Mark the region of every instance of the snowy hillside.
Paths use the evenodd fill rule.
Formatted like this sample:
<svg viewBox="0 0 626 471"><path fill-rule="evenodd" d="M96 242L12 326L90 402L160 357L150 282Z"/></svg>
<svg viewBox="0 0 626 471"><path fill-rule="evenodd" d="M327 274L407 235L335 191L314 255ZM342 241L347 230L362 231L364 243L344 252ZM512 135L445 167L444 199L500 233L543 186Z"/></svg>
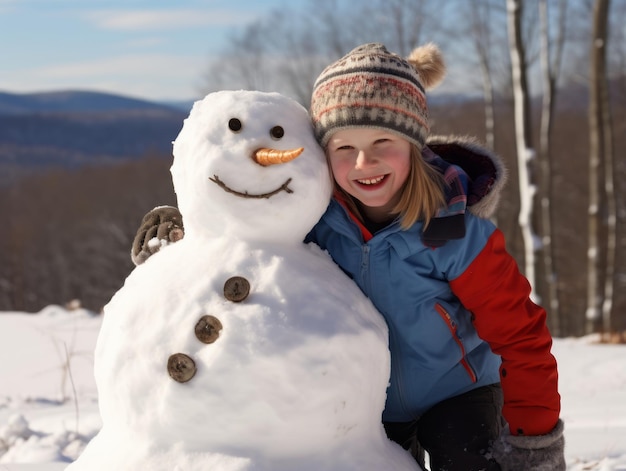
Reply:
<svg viewBox="0 0 626 471"><path fill-rule="evenodd" d="M97 406L97 393L92 375L93 352L102 317L83 310L69 311L53 305L36 314L14 313L0 313L0 434L0 471L60 471L79 455L88 440L95 435L101 424ZM560 365L560 387L563 400L563 416L566 426L566 453L569 471L626 471L626 346L598 345L591 336L583 339L557 339L553 349ZM66 368L68 358L71 369Z"/></svg>

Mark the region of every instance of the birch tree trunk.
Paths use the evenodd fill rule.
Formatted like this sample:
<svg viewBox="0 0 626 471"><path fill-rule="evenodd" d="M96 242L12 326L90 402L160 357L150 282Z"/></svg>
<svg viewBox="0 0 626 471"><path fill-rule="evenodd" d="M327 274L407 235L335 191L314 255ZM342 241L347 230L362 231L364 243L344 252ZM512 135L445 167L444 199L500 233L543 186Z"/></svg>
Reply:
<svg viewBox="0 0 626 471"><path fill-rule="evenodd" d="M605 280L603 293L602 312L602 329L605 334L611 334L613 330L612 313L614 290L614 278L616 259L617 227L617 205L615 191L615 164L612 141L613 137L611 111L609 95L607 65L608 22L610 5L610 0L597 0L594 11L594 41L599 58L598 69L599 116L602 121L602 134L597 138L602 140L603 148L602 158L604 171L603 185L606 204L607 221L606 260L606 267L604 275Z"/></svg>
<svg viewBox="0 0 626 471"><path fill-rule="evenodd" d="M588 333L594 332L598 326L602 304L608 305L608 310L607 318L603 321L610 327L610 307L611 299L605 300L600 281L600 235L601 231L600 210L601 200L600 177L600 170L603 160L607 158L607 128L610 124L607 118L608 98L606 68L606 46L608 23L609 0L596 0L594 4L592 43L590 57L590 80L589 87L590 93L589 116L590 148L589 175L588 234L588 268L587 291L587 305L586 316ZM613 268L611 268L610 280L607 272L606 283L610 283L610 291L612 291L612 274ZM607 175L611 171L607 168L611 162L605 162L605 168ZM612 191L612 180L610 191Z"/></svg>
<svg viewBox="0 0 626 471"><path fill-rule="evenodd" d="M532 228L532 212L535 189L530 180L529 165L534 156L530 144L530 128L529 97L527 79L527 68L525 56L525 46L522 37L521 25L522 21L522 0L507 0L507 10L509 45L511 61L514 102L516 145L517 154L520 203L518 219L524 245L524 273L533 288L535 284L535 240Z"/></svg>
<svg viewBox="0 0 626 471"><path fill-rule="evenodd" d="M554 45L551 44L549 26L550 22L548 6L548 0L539 0L539 14L541 26L541 46L540 51L543 82L543 95L540 132L540 140L538 158L540 170L539 187L542 252L541 265L546 284L544 305L549 309L548 324L553 335L558 336L562 335L559 306L558 273L555 266L555 251L552 234L552 223L554 219L551 202L552 196L552 180L553 174L551 162L550 142L552 132L553 114L556 98L556 82L559 74L565 36L566 0L559 0L559 20Z"/></svg>

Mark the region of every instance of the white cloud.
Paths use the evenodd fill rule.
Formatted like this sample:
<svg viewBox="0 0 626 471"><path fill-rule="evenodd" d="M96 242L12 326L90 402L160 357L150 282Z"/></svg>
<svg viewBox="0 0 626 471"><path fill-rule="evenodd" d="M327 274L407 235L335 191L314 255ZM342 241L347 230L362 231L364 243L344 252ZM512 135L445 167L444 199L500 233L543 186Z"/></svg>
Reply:
<svg viewBox="0 0 626 471"><path fill-rule="evenodd" d="M194 9L182 9L172 10L162 9L160 10L103 10L86 13L85 17L99 28L110 30L124 30L141 31L176 29L214 25L222 25L245 24L253 19L253 15L246 14L240 11L204 9L200 10Z"/></svg>
<svg viewBox="0 0 626 471"><path fill-rule="evenodd" d="M71 64L49 66L39 69L42 73L50 77L73 76L78 78L83 77L91 77L111 73L142 76L158 72L163 72L167 65L173 62L177 63L177 66L183 65L188 66L192 59L177 55L146 54L148 55L127 55L82 62Z"/></svg>

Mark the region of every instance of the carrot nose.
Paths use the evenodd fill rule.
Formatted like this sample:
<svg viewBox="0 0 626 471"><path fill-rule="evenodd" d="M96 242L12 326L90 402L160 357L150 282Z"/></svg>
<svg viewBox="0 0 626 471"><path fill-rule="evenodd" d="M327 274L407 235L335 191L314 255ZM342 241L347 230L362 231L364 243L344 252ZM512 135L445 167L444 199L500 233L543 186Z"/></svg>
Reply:
<svg viewBox="0 0 626 471"><path fill-rule="evenodd" d="M260 165L265 166L290 162L300 155L304 151L303 147L293 149L283 150L264 148L259 149L253 153L253 160Z"/></svg>

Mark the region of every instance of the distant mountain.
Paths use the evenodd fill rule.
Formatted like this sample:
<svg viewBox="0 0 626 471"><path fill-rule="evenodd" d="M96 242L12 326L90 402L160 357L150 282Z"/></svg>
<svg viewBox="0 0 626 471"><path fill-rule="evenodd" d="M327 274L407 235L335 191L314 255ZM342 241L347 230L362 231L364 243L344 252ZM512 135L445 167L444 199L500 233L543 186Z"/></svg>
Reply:
<svg viewBox="0 0 626 471"><path fill-rule="evenodd" d="M0 115L6 115L42 113L77 112L128 112L132 111L151 112L164 112L180 108L173 105L161 104L134 98L105 93L88 91L54 91L54 92L19 94L0 92Z"/></svg>
<svg viewBox="0 0 626 471"><path fill-rule="evenodd" d="M23 94L0 93L0 185L4 186L25 175L51 168L73 168L86 165L101 165L137 159L151 155L171 156L172 142L176 137L188 112L180 108L122 96L95 92L75 91Z"/></svg>
<svg viewBox="0 0 626 471"><path fill-rule="evenodd" d="M188 113L191 109L193 105L196 100L187 100L183 101L171 101L161 102L162 105L176 109L184 111Z"/></svg>

